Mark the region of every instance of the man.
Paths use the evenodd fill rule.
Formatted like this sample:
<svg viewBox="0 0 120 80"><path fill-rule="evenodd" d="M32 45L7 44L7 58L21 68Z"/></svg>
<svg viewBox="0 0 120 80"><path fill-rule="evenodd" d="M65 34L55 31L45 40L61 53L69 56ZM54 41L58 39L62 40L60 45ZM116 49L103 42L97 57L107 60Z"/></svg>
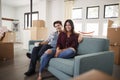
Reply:
<svg viewBox="0 0 120 80"><path fill-rule="evenodd" d="M38 47L34 47L32 51L30 63L28 71L24 73L26 76L30 76L34 74L35 72L36 64L37 60L41 57L46 50L52 48L56 47L56 45L59 33L62 31L62 22L60 21L55 21L53 24L53 25L56 29L56 32L55 32L49 36L49 38L45 41L41 42L39 46Z"/></svg>

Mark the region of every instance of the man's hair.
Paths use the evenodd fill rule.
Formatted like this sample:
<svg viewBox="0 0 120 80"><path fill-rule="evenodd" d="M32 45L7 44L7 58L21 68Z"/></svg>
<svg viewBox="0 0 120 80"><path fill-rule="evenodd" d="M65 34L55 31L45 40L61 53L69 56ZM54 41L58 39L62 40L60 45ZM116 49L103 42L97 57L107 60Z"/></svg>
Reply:
<svg viewBox="0 0 120 80"><path fill-rule="evenodd" d="M59 24L62 25L62 22L60 21L55 21L53 24L53 25L55 28L55 24Z"/></svg>

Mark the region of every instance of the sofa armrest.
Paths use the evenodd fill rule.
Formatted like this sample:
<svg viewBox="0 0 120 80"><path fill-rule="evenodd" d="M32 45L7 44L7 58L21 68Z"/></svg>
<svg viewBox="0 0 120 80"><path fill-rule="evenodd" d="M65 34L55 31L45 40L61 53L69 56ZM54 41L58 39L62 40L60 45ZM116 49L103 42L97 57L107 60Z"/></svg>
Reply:
<svg viewBox="0 0 120 80"><path fill-rule="evenodd" d="M76 76L80 75L80 74L92 69L97 69L105 72L109 74L112 74L114 61L114 55L112 51L103 51L105 52L91 53L93 54L80 55L75 57L74 72L74 76Z"/></svg>
<svg viewBox="0 0 120 80"><path fill-rule="evenodd" d="M34 43L37 42L42 42L44 40L30 40L28 44L29 52L31 53L33 46L34 48Z"/></svg>

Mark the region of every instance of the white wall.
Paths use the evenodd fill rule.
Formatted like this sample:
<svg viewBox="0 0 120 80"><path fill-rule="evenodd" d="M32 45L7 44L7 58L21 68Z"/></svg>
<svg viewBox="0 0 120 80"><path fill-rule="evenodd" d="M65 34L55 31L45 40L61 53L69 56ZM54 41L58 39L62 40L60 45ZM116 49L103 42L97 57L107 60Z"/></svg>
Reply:
<svg viewBox="0 0 120 80"><path fill-rule="evenodd" d="M75 0L74 7L75 8L82 8L83 10L83 19L81 21L83 24L82 23L83 31L86 31L86 23L89 22L99 22L99 37L104 37L102 36L103 28L103 24L105 21L106 23L108 19L104 19L103 17L104 11L104 5L109 4L115 4L120 2L120 0ZM86 8L91 6L100 6L100 10L99 13L100 11L99 15L99 19L86 19ZM111 19L117 22L115 23L118 23L118 21L119 23L118 18L113 18Z"/></svg>
<svg viewBox="0 0 120 80"><path fill-rule="evenodd" d="M2 26L1 15L2 13L1 10L2 12L1 7L2 7L1 4L1 0L0 1L0 27Z"/></svg>
<svg viewBox="0 0 120 80"><path fill-rule="evenodd" d="M64 0L49 0L47 3L47 20L46 18L47 22L47 27L49 27L49 30L50 32L55 30L53 26L53 22L57 20L59 20L63 21L64 19Z"/></svg>
<svg viewBox="0 0 120 80"><path fill-rule="evenodd" d="M2 4L2 17L9 18L10 18L14 19L15 17L15 8L7 5L6 4Z"/></svg>
<svg viewBox="0 0 120 80"><path fill-rule="evenodd" d="M33 5L33 11L39 11L39 19L47 20L46 19L46 0L40 0L38 3L34 4ZM17 17L20 21L20 25L23 29L24 27L24 13L29 12L30 12L30 5L26 5L28 6L17 7L17 9L16 13L17 11L16 15Z"/></svg>
<svg viewBox="0 0 120 80"><path fill-rule="evenodd" d="M25 5L27 6L17 7L16 10L16 16L18 20L19 18L20 24L20 29L21 35L24 35L20 37L22 38L21 39L23 43L23 47L24 49L28 49L28 41L29 41L31 36L29 35L31 35L29 31L28 30L24 30L24 13L29 12L30 12L30 5ZM46 0L38 0L40 1L34 4L33 5L33 11L39 11L39 19L45 20L46 22Z"/></svg>
<svg viewBox="0 0 120 80"><path fill-rule="evenodd" d="M16 10L15 8L2 3L2 16L3 18L7 18L16 19L16 18L15 14ZM9 30L12 30L12 21L10 21L2 20L2 26L6 26Z"/></svg>
<svg viewBox="0 0 120 80"><path fill-rule="evenodd" d="M40 0L39 2L33 5L33 10L35 11L39 11L39 19L41 19L45 20L46 24L46 27L48 27L49 33L53 31L54 31L53 22L56 20L62 20L63 22L64 16L64 0ZM17 16L16 14L17 17L20 21L20 25L22 32L21 30L21 35L27 36L31 34L24 31L26 30L23 30L24 26L24 13L26 12L30 12L30 10L28 9L30 9L29 5L25 6L19 7L15 10L18 10L16 11L17 13L16 12ZM27 48L27 45L25 41L27 39L27 40L31 38L28 38L24 39L26 37L21 36L23 44L24 43L25 43L24 48ZM24 34L25 33L27 34Z"/></svg>

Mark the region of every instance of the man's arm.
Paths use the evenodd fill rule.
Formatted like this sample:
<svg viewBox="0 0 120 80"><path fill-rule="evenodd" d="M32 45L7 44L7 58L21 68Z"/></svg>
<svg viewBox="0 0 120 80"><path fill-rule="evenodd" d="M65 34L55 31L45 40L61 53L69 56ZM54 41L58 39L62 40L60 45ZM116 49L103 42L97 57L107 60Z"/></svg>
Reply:
<svg viewBox="0 0 120 80"><path fill-rule="evenodd" d="M44 41L39 43L41 45L50 43L48 41Z"/></svg>
<svg viewBox="0 0 120 80"><path fill-rule="evenodd" d="M44 41L39 43L39 44L43 44L41 45L46 44L47 44L53 39L54 33L54 32L50 34L47 40Z"/></svg>

